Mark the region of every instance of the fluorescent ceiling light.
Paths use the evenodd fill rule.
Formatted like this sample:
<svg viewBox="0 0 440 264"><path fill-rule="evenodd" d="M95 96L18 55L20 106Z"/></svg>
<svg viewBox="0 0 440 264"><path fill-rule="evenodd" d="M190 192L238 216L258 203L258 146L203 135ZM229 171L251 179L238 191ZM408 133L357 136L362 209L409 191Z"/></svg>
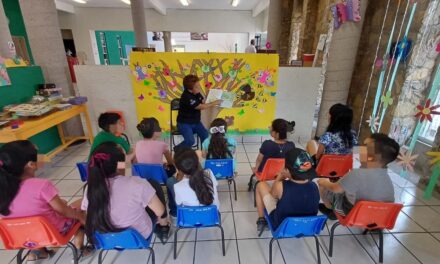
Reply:
<svg viewBox="0 0 440 264"><path fill-rule="evenodd" d="M231 4L233 7L237 7L239 3L239 0L232 0Z"/></svg>
<svg viewBox="0 0 440 264"><path fill-rule="evenodd" d="M128 5L131 5L131 1L129 0L121 0L122 2Z"/></svg>
<svg viewBox="0 0 440 264"><path fill-rule="evenodd" d="M180 0L180 3L184 6L188 6L189 4L188 0Z"/></svg>
<svg viewBox="0 0 440 264"><path fill-rule="evenodd" d="M72 0L75 2L82 4L86 4L87 2L83 0Z"/></svg>

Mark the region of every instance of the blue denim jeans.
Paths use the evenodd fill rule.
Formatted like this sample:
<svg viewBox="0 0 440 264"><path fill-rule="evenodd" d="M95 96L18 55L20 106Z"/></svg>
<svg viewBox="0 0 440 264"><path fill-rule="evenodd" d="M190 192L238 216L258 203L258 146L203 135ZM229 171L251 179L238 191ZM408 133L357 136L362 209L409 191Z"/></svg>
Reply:
<svg viewBox="0 0 440 264"><path fill-rule="evenodd" d="M177 211L177 206L175 201L175 197L174 186L177 182L177 179L174 177L169 177L166 182L167 188L168 197L169 201L168 205L170 210L169 213L171 216L176 217Z"/></svg>
<svg viewBox="0 0 440 264"><path fill-rule="evenodd" d="M194 137L194 133L197 134L201 141L202 142L209 136L208 132L205 128L201 122L193 124L183 123L177 123L177 127L180 134L183 136L184 140L180 144L176 146L176 148L183 147L191 147L193 146L195 142Z"/></svg>

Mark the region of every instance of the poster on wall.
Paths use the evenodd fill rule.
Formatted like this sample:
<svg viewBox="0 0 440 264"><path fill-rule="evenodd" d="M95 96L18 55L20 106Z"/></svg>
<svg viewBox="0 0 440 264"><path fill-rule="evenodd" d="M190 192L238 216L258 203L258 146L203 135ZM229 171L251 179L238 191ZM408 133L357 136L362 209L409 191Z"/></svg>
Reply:
<svg viewBox="0 0 440 264"><path fill-rule="evenodd" d="M153 33L152 40L153 41L163 41L163 32L151 32Z"/></svg>
<svg viewBox="0 0 440 264"><path fill-rule="evenodd" d="M5 66L6 60L4 58L0 57L0 86L4 86L11 85L11 82L9 76L7 72L6 65Z"/></svg>
<svg viewBox="0 0 440 264"><path fill-rule="evenodd" d="M218 89L215 93L219 94L220 89L224 96L228 97L228 104L223 108L215 108L210 115L210 120L216 117L221 117L233 123L228 132L251 133L268 133L268 127L275 116L278 69L278 54L238 54L220 53L216 54L198 53L164 53L132 52L130 58L130 64L138 121L146 117L154 117L158 119L162 128L166 131L170 131L170 101L180 97L183 91L182 80L187 74L196 74L201 80L201 93L206 99L211 89Z"/></svg>
<svg viewBox="0 0 440 264"><path fill-rule="evenodd" d="M190 39L193 40L208 40L208 33L206 32L191 32L190 35Z"/></svg>

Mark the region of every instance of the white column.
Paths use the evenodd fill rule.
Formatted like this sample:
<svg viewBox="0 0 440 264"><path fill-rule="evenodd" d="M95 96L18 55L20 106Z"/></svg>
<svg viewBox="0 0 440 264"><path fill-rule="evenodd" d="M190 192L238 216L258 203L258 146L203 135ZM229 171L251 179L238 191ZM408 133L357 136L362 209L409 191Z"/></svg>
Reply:
<svg viewBox="0 0 440 264"><path fill-rule="evenodd" d="M132 15L133 27L135 35L136 47L147 47L148 44L147 39L147 33L146 26L145 13L144 4L143 0L131 0L131 11Z"/></svg>

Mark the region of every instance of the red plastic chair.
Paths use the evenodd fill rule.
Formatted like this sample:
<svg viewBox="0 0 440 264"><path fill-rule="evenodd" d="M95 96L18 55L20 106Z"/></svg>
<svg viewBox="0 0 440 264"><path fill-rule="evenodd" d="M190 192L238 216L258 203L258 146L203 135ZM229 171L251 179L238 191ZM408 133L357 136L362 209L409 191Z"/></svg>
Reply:
<svg viewBox="0 0 440 264"><path fill-rule="evenodd" d="M17 254L17 263L19 264L24 262L22 255L24 250L29 249L36 249L46 247L62 247L67 246L72 250L74 263L78 264L78 256L76 248L70 241L71 239L80 227L80 223L75 224L67 234L63 236L59 231L42 216L31 216L33 217L13 218L6 218L0 219L0 236L6 249L19 250Z"/></svg>
<svg viewBox="0 0 440 264"><path fill-rule="evenodd" d="M254 206L256 206L256 188L258 183L263 181L267 181L274 180L279 172L284 169L285 165L285 159L273 158L268 158L265 164L262 172L258 172L255 174L251 175L248 192L249 191L250 191L253 185L254 199ZM252 183L255 176L257 180L255 184Z"/></svg>
<svg viewBox="0 0 440 264"><path fill-rule="evenodd" d="M353 155L323 155L319 161L318 168L317 166L316 172L319 177L334 178L339 178L345 176L353 167Z"/></svg>
<svg viewBox="0 0 440 264"><path fill-rule="evenodd" d="M335 212L335 213L339 221L332 225L330 234L329 255L332 258L333 250L333 244L334 232L337 226L341 225L347 227L357 227L365 229L364 235L368 231L379 231L379 262L383 263L383 229L393 229L398 216L404 204L367 201L359 201L351 210L348 215L344 217Z"/></svg>

